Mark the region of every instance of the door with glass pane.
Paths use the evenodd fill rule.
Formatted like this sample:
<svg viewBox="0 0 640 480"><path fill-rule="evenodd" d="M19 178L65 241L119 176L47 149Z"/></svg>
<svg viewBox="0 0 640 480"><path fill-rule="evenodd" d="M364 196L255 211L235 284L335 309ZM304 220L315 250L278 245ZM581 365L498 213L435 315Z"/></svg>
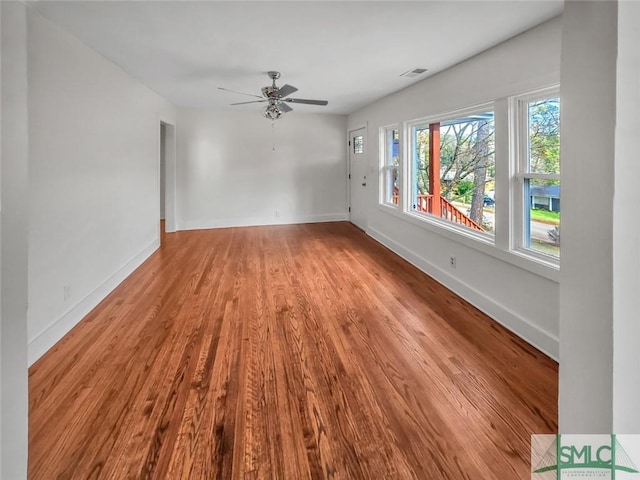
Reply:
<svg viewBox="0 0 640 480"><path fill-rule="evenodd" d="M361 229L366 229L367 164L365 140L366 136L365 127L349 132L349 160L350 202L350 221Z"/></svg>

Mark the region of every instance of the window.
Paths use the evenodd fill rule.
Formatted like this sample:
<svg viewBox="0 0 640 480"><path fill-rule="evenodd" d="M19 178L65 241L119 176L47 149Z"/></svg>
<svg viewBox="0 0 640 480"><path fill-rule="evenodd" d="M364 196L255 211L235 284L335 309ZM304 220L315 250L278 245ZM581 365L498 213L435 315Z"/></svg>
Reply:
<svg viewBox="0 0 640 480"><path fill-rule="evenodd" d="M559 85L509 97L497 98L493 101L444 114L381 127L379 131L379 203L386 212L429 230L552 279L557 279L560 253L560 108Z"/></svg>
<svg viewBox="0 0 640 480"><path fill-rule="evenodd" d="M363 137L364 136L360 135L359 136L355 136L353 140L353 153L356 154L360 154L364 153L364 144Z"/></svg>
<svg viewBox="0 0 640 480"><path fill-rule="evenodd" d="M550 91L517 97L514 101L517 115L516 136L517 140L516 185L516 216L517 228L516 247L540 255L555 257L560 257L560 101L557 89Z"/></svg>
<svg viewBox="0 0 640 480"><path fill-rule="evenodd" d="M399 205L399 184L400 162L400 132L399 127L382 128L382 146L381 150L383 153L382 158L381 185L382 203L397 206Z"/></svg>
<svg viewBox="0 0 640 480"><path fill-rule="evenodd" d="M495 137L494 114L492 110L480 109L437 122L425 122L410 124L409 129L411 137L411 193L410 204L412 212L423 215L431 215L478 232L493 234L495 221Z"/></svg>

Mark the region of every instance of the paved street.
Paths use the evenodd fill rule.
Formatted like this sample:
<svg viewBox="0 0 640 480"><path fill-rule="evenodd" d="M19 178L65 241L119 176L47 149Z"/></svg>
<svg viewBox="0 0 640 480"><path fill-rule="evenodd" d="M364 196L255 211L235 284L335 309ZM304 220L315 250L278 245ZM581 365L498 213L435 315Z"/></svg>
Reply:
<svg viewBox="0 0 640 480"><path fill-rule="evenodd" d="M543 223L533 221L535 222L531 222L531 239L537 239L544 242L549 242L550 238L548 234L548 231L553 229L555 226Z"/></svg>

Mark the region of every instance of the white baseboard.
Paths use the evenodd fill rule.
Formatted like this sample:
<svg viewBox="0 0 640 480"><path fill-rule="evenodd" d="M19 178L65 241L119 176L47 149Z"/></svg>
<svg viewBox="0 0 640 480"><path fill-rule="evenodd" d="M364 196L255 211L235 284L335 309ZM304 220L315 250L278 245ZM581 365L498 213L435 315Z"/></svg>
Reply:
<svg viewBox="0 0 640 480"><path fill-rule="evenodd" d="M284 217L275 217L271 218L261 217L251 217L231 219L187 220L178 224L178 230L194 230L235 227L258 226L281 225L291 224L312 223L343 221L349 221L349 214L345 212L342 213L303 215Z"/></svg>
<svg viewBox="0 0 640 480"><path fill-rule="evenodd" d="M452 291L505 327L553 359L558 361L559 355L559 340L551 334L545 331L511 310L488 297L474 288L429 262L418 254L406 248L375 229L369 228L367 232L371 237L391 250Z"/></svg>
<svg viewBox="0 0 640 480"><path fill-rule="evenodd" d="M55 321L46 329L29 342L28 349L28 362L30 366L34 363L77 324L81 320L124 280L135 270L154 252L160 247L160 240L156 239L84 298L67 312Z"/></svg>

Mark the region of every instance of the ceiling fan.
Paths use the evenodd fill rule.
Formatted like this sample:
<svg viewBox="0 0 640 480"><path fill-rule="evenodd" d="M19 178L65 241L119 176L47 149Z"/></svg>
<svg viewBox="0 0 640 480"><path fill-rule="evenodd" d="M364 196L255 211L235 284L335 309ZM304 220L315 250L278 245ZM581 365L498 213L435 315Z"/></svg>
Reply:
<svg viewBox="0 0 640 480"><path fill-rule="evenodd" d="M286 84L281 87L276 86L276 80L280 78L280 73L276 71L270 71L267 73L273 84L262 88L262 96L235 91L220 87L217 87L221 90L258 98L261 100L234 103L230 105L237 105L268 102L268 104L263 112L263 117L273 120L280 118L283 114L293 110L287 103L294 103L325 106L329 103L325 100L315 100L295 98L289 98L287 97L299 89L291 85Z"/></svg>

